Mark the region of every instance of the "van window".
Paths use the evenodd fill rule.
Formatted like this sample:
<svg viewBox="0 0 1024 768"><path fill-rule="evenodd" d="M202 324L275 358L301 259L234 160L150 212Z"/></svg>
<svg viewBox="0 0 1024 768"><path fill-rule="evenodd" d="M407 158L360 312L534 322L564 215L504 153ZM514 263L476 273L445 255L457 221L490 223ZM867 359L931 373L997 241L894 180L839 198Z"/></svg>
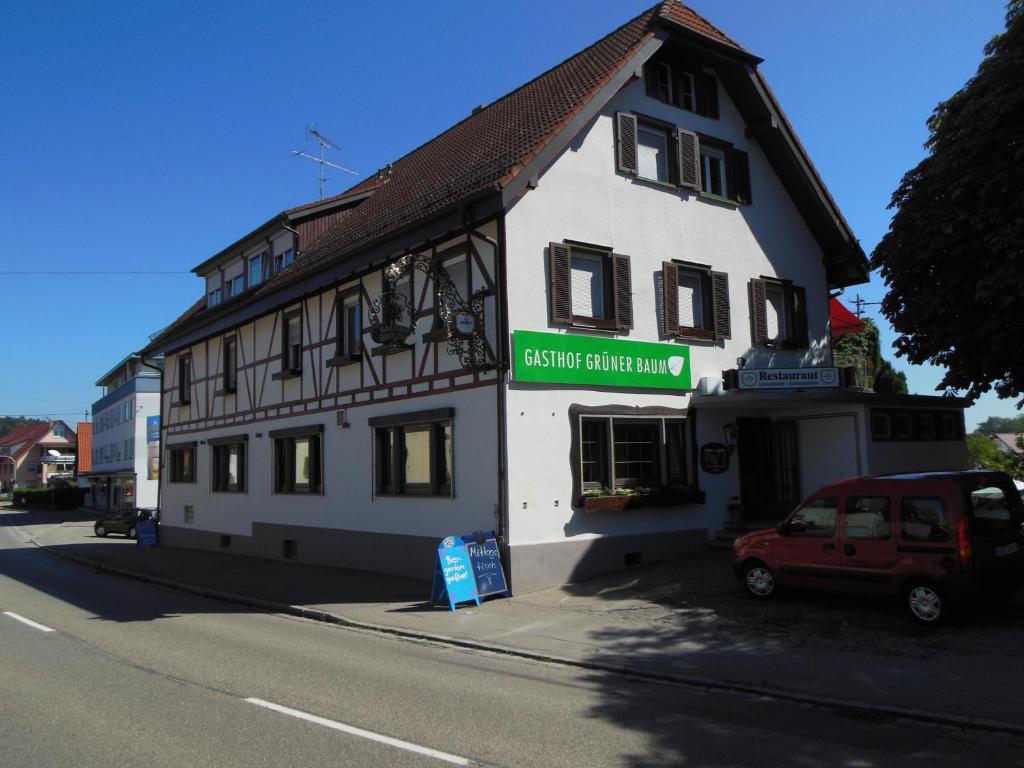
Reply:
<svg viewBox="0 0 1024 768"><path fill-rule="evenodd" d="M1009 502L1001 488L994 486L988 486L973 490L970 495L971 501L971 509L975 532L981 536L1000 534L1009 529L1011 524L1011 515Z"/></svg>
<svg viewBox="0 0 1024 768"><path fill-rule="evenodd" d="M847 502L844 524L844 536L848 539L888 539L891 533L890 514L890 500L886 497L850 497Z"/></svg>
<svg viewBox="0 0 1024 768"><path fill-rule="evenodd" d="M835 532L835 525L838 508L838 500L834 498L813 499L793 514L789 521L791 535L795 536L816 537L832 537Z"/></svg>
<svg viewBox="0 0 1024 768"><path fill-rule="evenodd" d="M918 542L945 542L951 540L951 526L944 502L937 498L904 498L901 503L901 535L904 540Z"/></svg>

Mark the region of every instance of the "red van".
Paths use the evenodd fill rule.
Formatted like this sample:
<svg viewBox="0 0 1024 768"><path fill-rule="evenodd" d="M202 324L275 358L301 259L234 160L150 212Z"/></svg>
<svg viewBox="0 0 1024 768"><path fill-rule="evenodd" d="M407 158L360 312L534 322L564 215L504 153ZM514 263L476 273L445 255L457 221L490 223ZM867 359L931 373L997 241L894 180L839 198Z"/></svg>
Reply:
<svg viewBox="0 0 1024 768"><path fill-rule="evenodd" d="M853 594L903 599L915 619L932 625L949 616L951 605L982 596L1009 597L1024 584L1024 507L1009 475L997 472L971 471L910 474L854 478L828 485L811 494L777 527L740 536L734 544L734 569L750 596L768 599L782 586L809 587Z"/></svg>

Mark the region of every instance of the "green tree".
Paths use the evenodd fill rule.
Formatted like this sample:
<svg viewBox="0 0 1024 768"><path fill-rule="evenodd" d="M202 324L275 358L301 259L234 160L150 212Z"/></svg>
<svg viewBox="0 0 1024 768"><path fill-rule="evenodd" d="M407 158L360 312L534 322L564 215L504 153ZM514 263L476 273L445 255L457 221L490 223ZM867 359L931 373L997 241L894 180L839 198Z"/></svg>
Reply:
<svg viewBox="0 0 1024 768"><path fill-rule="evenodd" d="M1024 415L1013 417L1000 417L992 416L981 422L979 424L975 431L976 433L989 435L997 433L1012 433L1017 434L1024 433Z"/></svg>
<svg viewBox="0 0 1024 768"><path fill-rule="evenodd" d="M877 326L870 318L864 318L865 331L857 334L846 334L835 341L833 345L833 364L839 367L854 367L864 376L864 384L877 392L907 394L906 374L897 371L881 356L879 331Z"/></svg>
<svg viewBox="0 0 1024 768"><path fill-rule="evenodd" d="M895 343L897 354L916 364L930 362L948 369L940 385L962 391L972 400L993 387L1000 397L1016 397L1024 393L1024 313L1020 302L1024 292L1024 199L1021 182L1024 151L1024 0L1009 0L1005 30L988 43L977 73L954 96L938 105L929 120L928 156L904 176L889 205L896 210L888 231L872 254L872 265L878 268L889 289L881 309L899 335Z"/></svg>
<svg viewBox="0 0 1024 768"><path fill-rule="evenodd" d="M966 437L968 453L968 460L970 469L980 469L1006 472L1015 478L1019 478L1024 472L1024 466L1020 456L999 450L988 436L972 433Z"/></svg>

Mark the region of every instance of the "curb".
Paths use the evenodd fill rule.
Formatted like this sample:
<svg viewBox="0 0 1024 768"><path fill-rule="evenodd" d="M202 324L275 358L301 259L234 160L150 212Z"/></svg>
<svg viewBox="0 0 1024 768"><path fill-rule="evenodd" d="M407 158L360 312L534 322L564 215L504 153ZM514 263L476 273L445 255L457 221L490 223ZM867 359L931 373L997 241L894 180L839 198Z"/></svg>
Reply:
<svg viewBox="0 0 1024 768"><path fill-rule="evenodd" d="M959 728L972 731L1024 736L1024 724L950 714L921 709L879 704L820 696L777 688L693 676L651 672L617 665L593 662L459 638L358 621L330 612L201 587L129 570L54 550L28 536L28 542L50 554L103 572L157 585L203 597L324 623L411 640L426 642L586 670L616 674L644 681L685 686L704 691L724 692L809 705L832 710L838 714L860 718L899 718L927 724Z"/></svg>

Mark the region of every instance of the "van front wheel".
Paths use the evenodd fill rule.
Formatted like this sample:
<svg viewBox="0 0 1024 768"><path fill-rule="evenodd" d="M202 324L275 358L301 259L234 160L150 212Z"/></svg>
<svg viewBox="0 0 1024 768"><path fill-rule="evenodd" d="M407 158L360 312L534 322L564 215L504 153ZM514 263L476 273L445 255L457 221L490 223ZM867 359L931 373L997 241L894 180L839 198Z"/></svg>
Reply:
<svg viewBox="0 0 1024 768"><path fill-rule="evenodd" d="M917 582L911 584L906 591L907 605L913 618L921 623L933 625L942 623L948 617L948 607L945 597L939 588L933 584L925 582Z"/></svg>
<svg viewBox="0 0 1024 768"><path fill-rule="evenodd" d="M775 593L776 587L774 576L765 564L755 560L745 564L742 573L742 581L748 593L755 598L764 599L771 597Z"/></svg>

